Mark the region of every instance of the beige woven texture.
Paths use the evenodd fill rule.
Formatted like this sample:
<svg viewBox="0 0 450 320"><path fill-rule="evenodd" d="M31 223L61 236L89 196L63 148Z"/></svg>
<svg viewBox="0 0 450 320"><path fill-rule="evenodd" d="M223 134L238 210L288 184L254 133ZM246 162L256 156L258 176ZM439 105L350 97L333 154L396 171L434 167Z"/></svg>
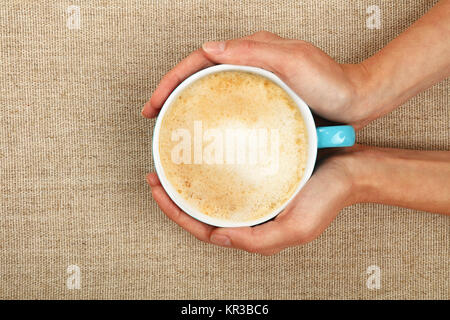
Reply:
<svg viewBox="0 0 450 320"><path fill-rule="evenodd" d="M239 37L263 29L288 37L310 41L341 62L359 62L376 52L432 7L435 1L281 1L75 1L25 1L11 0L0 3L0 298L47 299L142 299L402 299L449 299L450 221L448 217L383 205L361 204L345 209L320 238L307 245L288 249L275 256L265 257L204 244L167 219L154 202L145 181L146 173L153 170L151 147L153 120L144 120L139 112L163 75L190 52L208 40ZM449 150L449 83L447 79L416 97L389 115L372 123L358 134L358 142L381 146L434 150ZM367 267L377 265L381 270L381 289L371 291L366 287ZM66 285L68 265L78 265L81 271L81 289L71 291ZM381 29L366 28L367 6L376 4L381 8ZM68 5L79 5L81 12L80 30L67 28Z"/></svg>

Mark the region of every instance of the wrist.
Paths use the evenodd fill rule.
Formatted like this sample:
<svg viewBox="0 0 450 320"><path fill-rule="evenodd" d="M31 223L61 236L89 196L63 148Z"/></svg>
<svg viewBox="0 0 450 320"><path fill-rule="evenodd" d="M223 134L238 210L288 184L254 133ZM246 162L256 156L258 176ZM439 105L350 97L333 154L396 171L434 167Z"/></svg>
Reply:
<svg viewBox="0 0 450 320"><path fill-rule="evenodd" d="M348 192L345 202L345 206L366 202L371 202L371 198L377 193L377 182L371 172L376 169L374 165L382 160L382 154L376 149L361 145L356 145L350 148L346 148L340 153L333 157L336 161L340 163L343 170Z"/></svg>
<svg viewBox="0 0 450 320"><path fill-rule="evenodd" d="M393 170L393 165L394 167L399 165L398 160L392 158L391 152L387 151L383 149L366 146L358 145L357 149L351 153L349 157L351 162L351 173L353 185L353 199L354 203L380 202L383 194L392 182L390 180L396 169Z"/></svg>
<svg viewBox="0 0 450 320"><path fill-rule="evenodd" d="M368 70L363 63L357 64L345 64L341 65L344 72L351 87L351 91L352 93L349 106L349 110L353 124L357 130L365 126L370 122L377 118L376 115L376 107L373 102L375 101L374 96L374 90L371 84L372 80L372 77Z"/></svg>
<svg viewBox="0 0 450 320"><path fill-rule="evenodd" d="M348 193L346 205L361 203L380 203L439 213L449 213L449 196L450 188L447 181L450 176L450 170L448 165L450 156L448 151L422 151L369 147L357 145L345 151L340 161L345 164L345 171L351 186Z"/></svg>

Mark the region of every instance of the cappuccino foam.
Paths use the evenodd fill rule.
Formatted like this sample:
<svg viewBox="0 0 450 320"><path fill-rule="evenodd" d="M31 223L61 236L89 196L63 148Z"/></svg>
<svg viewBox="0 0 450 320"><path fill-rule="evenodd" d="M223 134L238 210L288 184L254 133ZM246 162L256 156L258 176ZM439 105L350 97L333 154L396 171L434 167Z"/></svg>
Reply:
<svg viewBox="0 0 450 320"><path fill-rule="evenodd" d="M266 216L285 203L296 190L304 173L307 157L307 132L302 116L295 103L285 91L272 81L260 75L238 71L224 71L205 76L196 81L182 91L170 106L163 119L160 131L159 149L161 162L165 175L173 187L190 205L208 216L233 221L248 221ZM227 135L231 131L235 136Z"/></svg>

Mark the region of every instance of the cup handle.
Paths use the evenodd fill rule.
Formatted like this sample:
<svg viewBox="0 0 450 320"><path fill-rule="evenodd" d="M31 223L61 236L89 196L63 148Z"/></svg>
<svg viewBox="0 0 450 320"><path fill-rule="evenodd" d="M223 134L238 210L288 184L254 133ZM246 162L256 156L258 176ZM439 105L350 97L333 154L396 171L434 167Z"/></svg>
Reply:
<svg viewBox="0 0 450 320"><path fill-rule="evenodd" d="M335 126L319 127L316 129L317 133L318 143L318 148L347 147L353 146L355 142L355 132L352 126L344 125L340 126Z"/></svg>

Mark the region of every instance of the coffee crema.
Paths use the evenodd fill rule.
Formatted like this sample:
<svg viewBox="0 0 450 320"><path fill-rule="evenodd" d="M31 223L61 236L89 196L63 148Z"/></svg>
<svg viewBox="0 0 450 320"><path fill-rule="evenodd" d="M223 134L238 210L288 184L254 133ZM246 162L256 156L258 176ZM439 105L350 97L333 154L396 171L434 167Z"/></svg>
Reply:
<svg viewBox="0 0 450 320"><path fill-rule="evenodd" d="M270 214L285 203L297 189L305 170L308 145L306 126L298 108L287 92L269 79L253 73L237 71L223 71L205 76L194 82L181 92L170 106L162 121L159 138L159 148L161 163L167 179L173 187L190 205L206 215L216 218L241 222L254 220Z"/></svg>

